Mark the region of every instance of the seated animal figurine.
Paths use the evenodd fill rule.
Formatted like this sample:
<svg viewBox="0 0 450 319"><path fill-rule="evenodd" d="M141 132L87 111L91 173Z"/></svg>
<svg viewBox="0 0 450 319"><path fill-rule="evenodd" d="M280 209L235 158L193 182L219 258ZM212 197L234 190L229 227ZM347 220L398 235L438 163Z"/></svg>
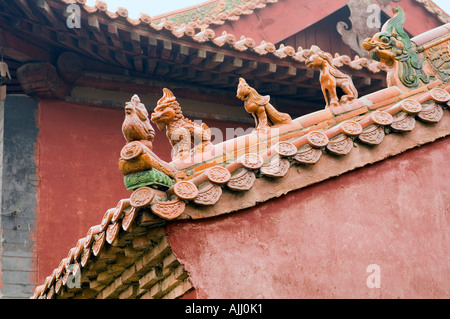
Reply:
<svg viewBox="0 0 450 319"><path fill-rule="evenodd" d="M244 107L248 113L252 114L255 120L255 131L267 132L270 128L271 125L286 124L291 123L292 119L288 114L277 111L270 103L270 96L261 96L254 88L250 87L244 79L240 77L237 92L237 98L241 99L244 103Z"/></svg>
<svg viewBox="0 0 450 319"><path fill-rule="evenodd" d="M338 106L358 98L358 93L350 77L339 70L333 65L332 56L324 52L318 47L314 45L310 48L309 56L305 63L308 68L320 70L320 79L321 87L326 103L326 107ZM339 99L336 88L340 87L345 94Z"/></svg>
<svg viewBox="0 0 450 319"><path fill-rule="evenodd" d="M206 124L202 122L201 126L184 117L180 106L172 92L168 88L163 88L164 95L158 102L151 117L152 122L156 124L160 130L166 129L167 136L173 148L172 155L172 159L178 159L190 155L191 145L194 144L194 153L203 152L212 146L210 130Z"/></svg>

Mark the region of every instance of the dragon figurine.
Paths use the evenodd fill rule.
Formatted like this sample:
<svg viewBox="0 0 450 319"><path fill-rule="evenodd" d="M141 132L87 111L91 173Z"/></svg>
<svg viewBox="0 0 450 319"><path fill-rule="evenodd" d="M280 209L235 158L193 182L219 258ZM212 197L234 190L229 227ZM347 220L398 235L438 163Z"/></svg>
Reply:
<svg viewBox="0 0 450 319"><path fill-rule="evenodd" d="M383 26L380 32L376 33L372 38L368 38L364 40L362 47L369 52L369 56L373 59L384 63L388 68L387 81L388 87L395 86L407 91L429 83L431 76L427 76L423 70L423 60L413 49L411 40L403 27L406 17L404 12L399 6L393 8L394 16L387 21Z"/></svg>

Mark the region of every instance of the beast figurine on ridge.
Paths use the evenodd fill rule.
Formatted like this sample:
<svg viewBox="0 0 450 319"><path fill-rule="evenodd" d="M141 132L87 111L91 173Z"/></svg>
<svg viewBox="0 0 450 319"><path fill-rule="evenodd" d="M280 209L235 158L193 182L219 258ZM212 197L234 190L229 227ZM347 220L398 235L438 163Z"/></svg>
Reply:
<svg viewBox="0 0 450 319"><path fill-rule="evenodd" d="M244 79L240 77L237 92L237 98L241 99L244 102L244 106L247 112L253 115L256 127L255 131L267 132L271 125L288 124L292 121L290 115L277 111L274 106L271 105L270 100L270 96L261 96L254 88L250 87Z"/></svg>
<svg viewBox="0 0 450 319"><path fill-rule="evenodd" d="M168 88L163 89L164 95L158 102L151 117L152 122L156 124L160 130L164 130L166 127L166 134L173 148L172 155L172 159L177 159L182 158L190 154L191 145L194 144L194 153L199 152L204 152L208 147L212 146L210 130L206 124L202 122L201 126L184 117L180 106L172 92Z"/></svg>

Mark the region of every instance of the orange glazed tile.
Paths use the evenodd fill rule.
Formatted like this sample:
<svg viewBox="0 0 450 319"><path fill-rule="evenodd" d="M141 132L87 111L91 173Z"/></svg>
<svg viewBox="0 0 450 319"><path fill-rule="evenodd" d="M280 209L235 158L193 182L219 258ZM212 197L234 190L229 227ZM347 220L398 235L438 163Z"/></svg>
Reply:
<svg viewBox="0 0 450 319"><path fill-rule="evenodd" d="M306 134L304 130L300 131L298 131L289 133L284 135L281 137L280 137L279 141L287 141L296 138L298 138Z"/></svg>
<svg viewBox="0 0 450 319"><path fill-rule="evenodd" d="M383 101L379 103L374 104L368 107L369 110L375 110L386 105L389 105L397 102L401 100L397 97L394 97L387 100Z"/></svg>
<svg viewBox="0 0 450 319"><path fill-rule="evenodd" d="M95 235L102 231L102 227L101 225L97 225L90 228L85 238L84 247L85 248L89 247L92 243Z"/></svg>
<svg viewBox="0 0 450 319"><path fill-rule="evenodd" d="M307 115L301 116L303 117L298 118L298 120L304 128L329 120L333 119L333 114L330 109L323 109L325 110L317 111L315 112Z"/></svg>
<svg viewBox="0 0 450 319"><path fill-rule="evenodd" d="M217 148L219 148L223 150L222 154L239 149L245 148L255 144L259 142L258 138L256 134L251 133L243 136L238 137L234 139L229 140L217 145Z"/></svg>
<svg viewBox="0 0 450 319"><path fill-rule="evenodd" d="M448 84L443 87L442 88L448 92L450 93L450 84Z"/></svg>
<svg viewBox="0 0 450 319"><path fill-rule="evenodd" d="M399 95L403 93L398 87L391 87L366 95L365 98L371 101L373 104L382 103L389 99L392 99L399 96Z"/></svg>
<svg viewBox="0 0 450 319"><path fill-rule="evenodd" d="M416 43L417 46L420 46L432 40L434 40L449 33L450 31L445 26L441 26L423 33L411 39L412 42Z"/></svg>
<svg viewBox="0 0 450 319"><path fill-rule="evenodd" d="M56 276L57 278L61 277L62 274L65 269L66 258L62 259L58 267L56 272Z"/></svg>
<svg viewBox="0 0 450 319"><path fill-rule="evenodd" d="M203 173L203 171L199 171L201 172L193 173L185 178L185 179L182 180L184 181L191 181L196 178L202 175ZM167 192L168 194L170 189Z"/></svg>
<svg viewBox="0 0 450 319"><path fill-rule="evenodd" d="M332 114L337 115L343 113L348 112L354 109L352 107L349 102L348 104L341 105L333 107L330 107L330 110L334 113ZM358 101L357 99L356 101Z"/></svg>
<svg viewBox="0 0 450 319"><path fill-rule="evenodd" d="M199 172L216 165L219 164L215 161L212 162L206 163L205 163L198 166L192 169L192 170L194 173Z"/></svg>
<svg viewBox="0 0 450 319"><path fill-rule="evenodd" d="M96 236L92 249L94 256L98 256L105 244L106 234L104 230L97 235Z"/></svg>
<svg viewBox="0 0 450 319"><path fill-rule="evenodd" d="M305 135L311 132L320 130L329 126L336 123L335 119L330 121L328 121L322 122L316 125L314 125L302 131L303 134Z"/></svg>
<svg viewBox="0 0 450 319"><path fill-rule="evenodd" d="M187 176L186 172L177 172L176 174L176 178L182 179L186 177Z"/></svg>
<svg viewBox="0 0 450 319"><path fill-rule="evenodd" d="M342 123L341 123L338 125L334 126L329 129L324 131L323 133L330 139L335 136L341 133L343 133L342 130Z"/></svg>
<svg viewBox="0 0 450 319"><path fill-rule="evenodd" d="M432 90L431 89L441 85L442 83L442 81L440 80L436 80L438 81L435 81L427 85L428 89Z"/></svg>
<svg viewBox="0 0 450 319"><path fill-rule="evenodd" d="M74 259L74 252L75 248L71 248L69 251L68 255L66 259L66 267L72 263Z"/></svg>
<svg viewBox="0 0 450 319"><path fill-rule="evenodd" d="M352 101L346 104L335 107L330 107L330 109L333 113L335 115L355 110L365 106L367 106L368 102L366 98L362 96L362 98Z"/></svg>
<svg viewBox="0 0 450 319"><path fill-rule="evenodd" d="M336 117L335 120L337 122L341 122L367 112L370 110L366 107L364 107L359 109L358 109L340 116Z"/></svg>
<svg viewBox="0 0 450 319"><path fill-rule="evenodd" d="M304 135L299 138L291 142L294 146L298 148L304 145L308 142L307 136L305 135Z"/></svg>
<svg viewBox="0 0 450 319"><path fill-rule="evenodd" d="M445 23L447 24L443 25L443 27L447 28L450 32L450 23Z"/></svg>
<svg viewBox="0 0 450 319"><path fill-rule="evenodd" d="M420 93L429 91L428 87L427 86L423 86L421 87L416 89L405 93L400 95L399 98L401 100L405 99L413 95Z"/></svg>
<svg viewBox="0 0 450 319"><path fill-rule="evenodd" d="M84 246L85 238L80 238L82 239L79 239L75 248L74 255L74 259L76 262L80 258L82 250L83 250Z"/></svg>
<svg viewBox="0 0 450 319"><path fill-rule="evenodd" d="M413 97L413 99L417 100L418 102L422 104L423 103L431 98L431 94L429 91L417 97Z"/></svg>
<svg viewBox="0 0 450 319"><path fill-rule="evenodd" d="M273 128L277 130L277 134L275 135L279 135L292 131L296 131L304 128L304 127L301 122L301 119L304 117L300 117L298 118L293 120L291 123L277 126L273 126Z"/></svg>

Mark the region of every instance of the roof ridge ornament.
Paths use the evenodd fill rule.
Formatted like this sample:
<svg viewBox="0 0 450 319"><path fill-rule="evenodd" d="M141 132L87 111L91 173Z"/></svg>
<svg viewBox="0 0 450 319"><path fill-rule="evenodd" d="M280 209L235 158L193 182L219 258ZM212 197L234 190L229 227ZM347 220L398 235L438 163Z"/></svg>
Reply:
<svg viewBox="0 0 450 319"><path fill-rule="evenodd" d="M305 54L307 58L305 62L307 68L320 70L320 81L322 90L326 103L326 107L333 107L345 104L358 98L358 92L350 76L338 70L333 61L333 57L330 54L323 51L317 46L313 45L307 54L306 52ZM344 93L344 95L339 98L336 89L337 87L341 88Z"/></svg>
<svg viewBox="0 0 450 319"><path fill-rule="evenodd" d="M191 144L194 144L194 153L202 153L212 146L211 139L211 133L208 126L204 123L199 125L184 117L180 106L173 93L169 89L165 88L163 90L163 96L158 102L151 116L152 122L156 124L160 130L166 129L167 136L173 148L172 153L172 159L180 159L190 156Z"/></svg>
<svg viewBox="0 0 450 319"><path fill-rule="evenodd" d="M149 120L149 114L145 106L141 101L138 95L134 95L129 102L126 103L125 110L125 119L122 125L122 131L127 143L121 150L119 162L119 168L124 176L124 182L127 189L132 190L144 185L152 185L155 189L171 187L174 182L175 171L170 165L162 160L152 151L155 132Z"/></svg>
<svg viewBox="0 0 450 319"><path fill-rule="evenodd" d="M244 106L247 112L253 115L255 119L255 124L256 126L255 131L263 133L267 133L272 125L290 124L292 120L289 114L279 112L270 103L270 95L262 96L242 78L239 78L239 83L236 96L244 102Z"/></svg>
<svg viewBox="0 0 450 319"><path fill-rule="evenodd" d="M406 91L428 84L434 76L425 74L423 67L424 61L414 50L411 40L403 28L406 18L404 10L397 6L393 8L394 16L387 21L383 26L380 32L376 33L372 38L368 38L364 40L362 45L364 49L368 51L371 58L385 64L388 68L387 81L388 87L395 86Z"/></svg>

